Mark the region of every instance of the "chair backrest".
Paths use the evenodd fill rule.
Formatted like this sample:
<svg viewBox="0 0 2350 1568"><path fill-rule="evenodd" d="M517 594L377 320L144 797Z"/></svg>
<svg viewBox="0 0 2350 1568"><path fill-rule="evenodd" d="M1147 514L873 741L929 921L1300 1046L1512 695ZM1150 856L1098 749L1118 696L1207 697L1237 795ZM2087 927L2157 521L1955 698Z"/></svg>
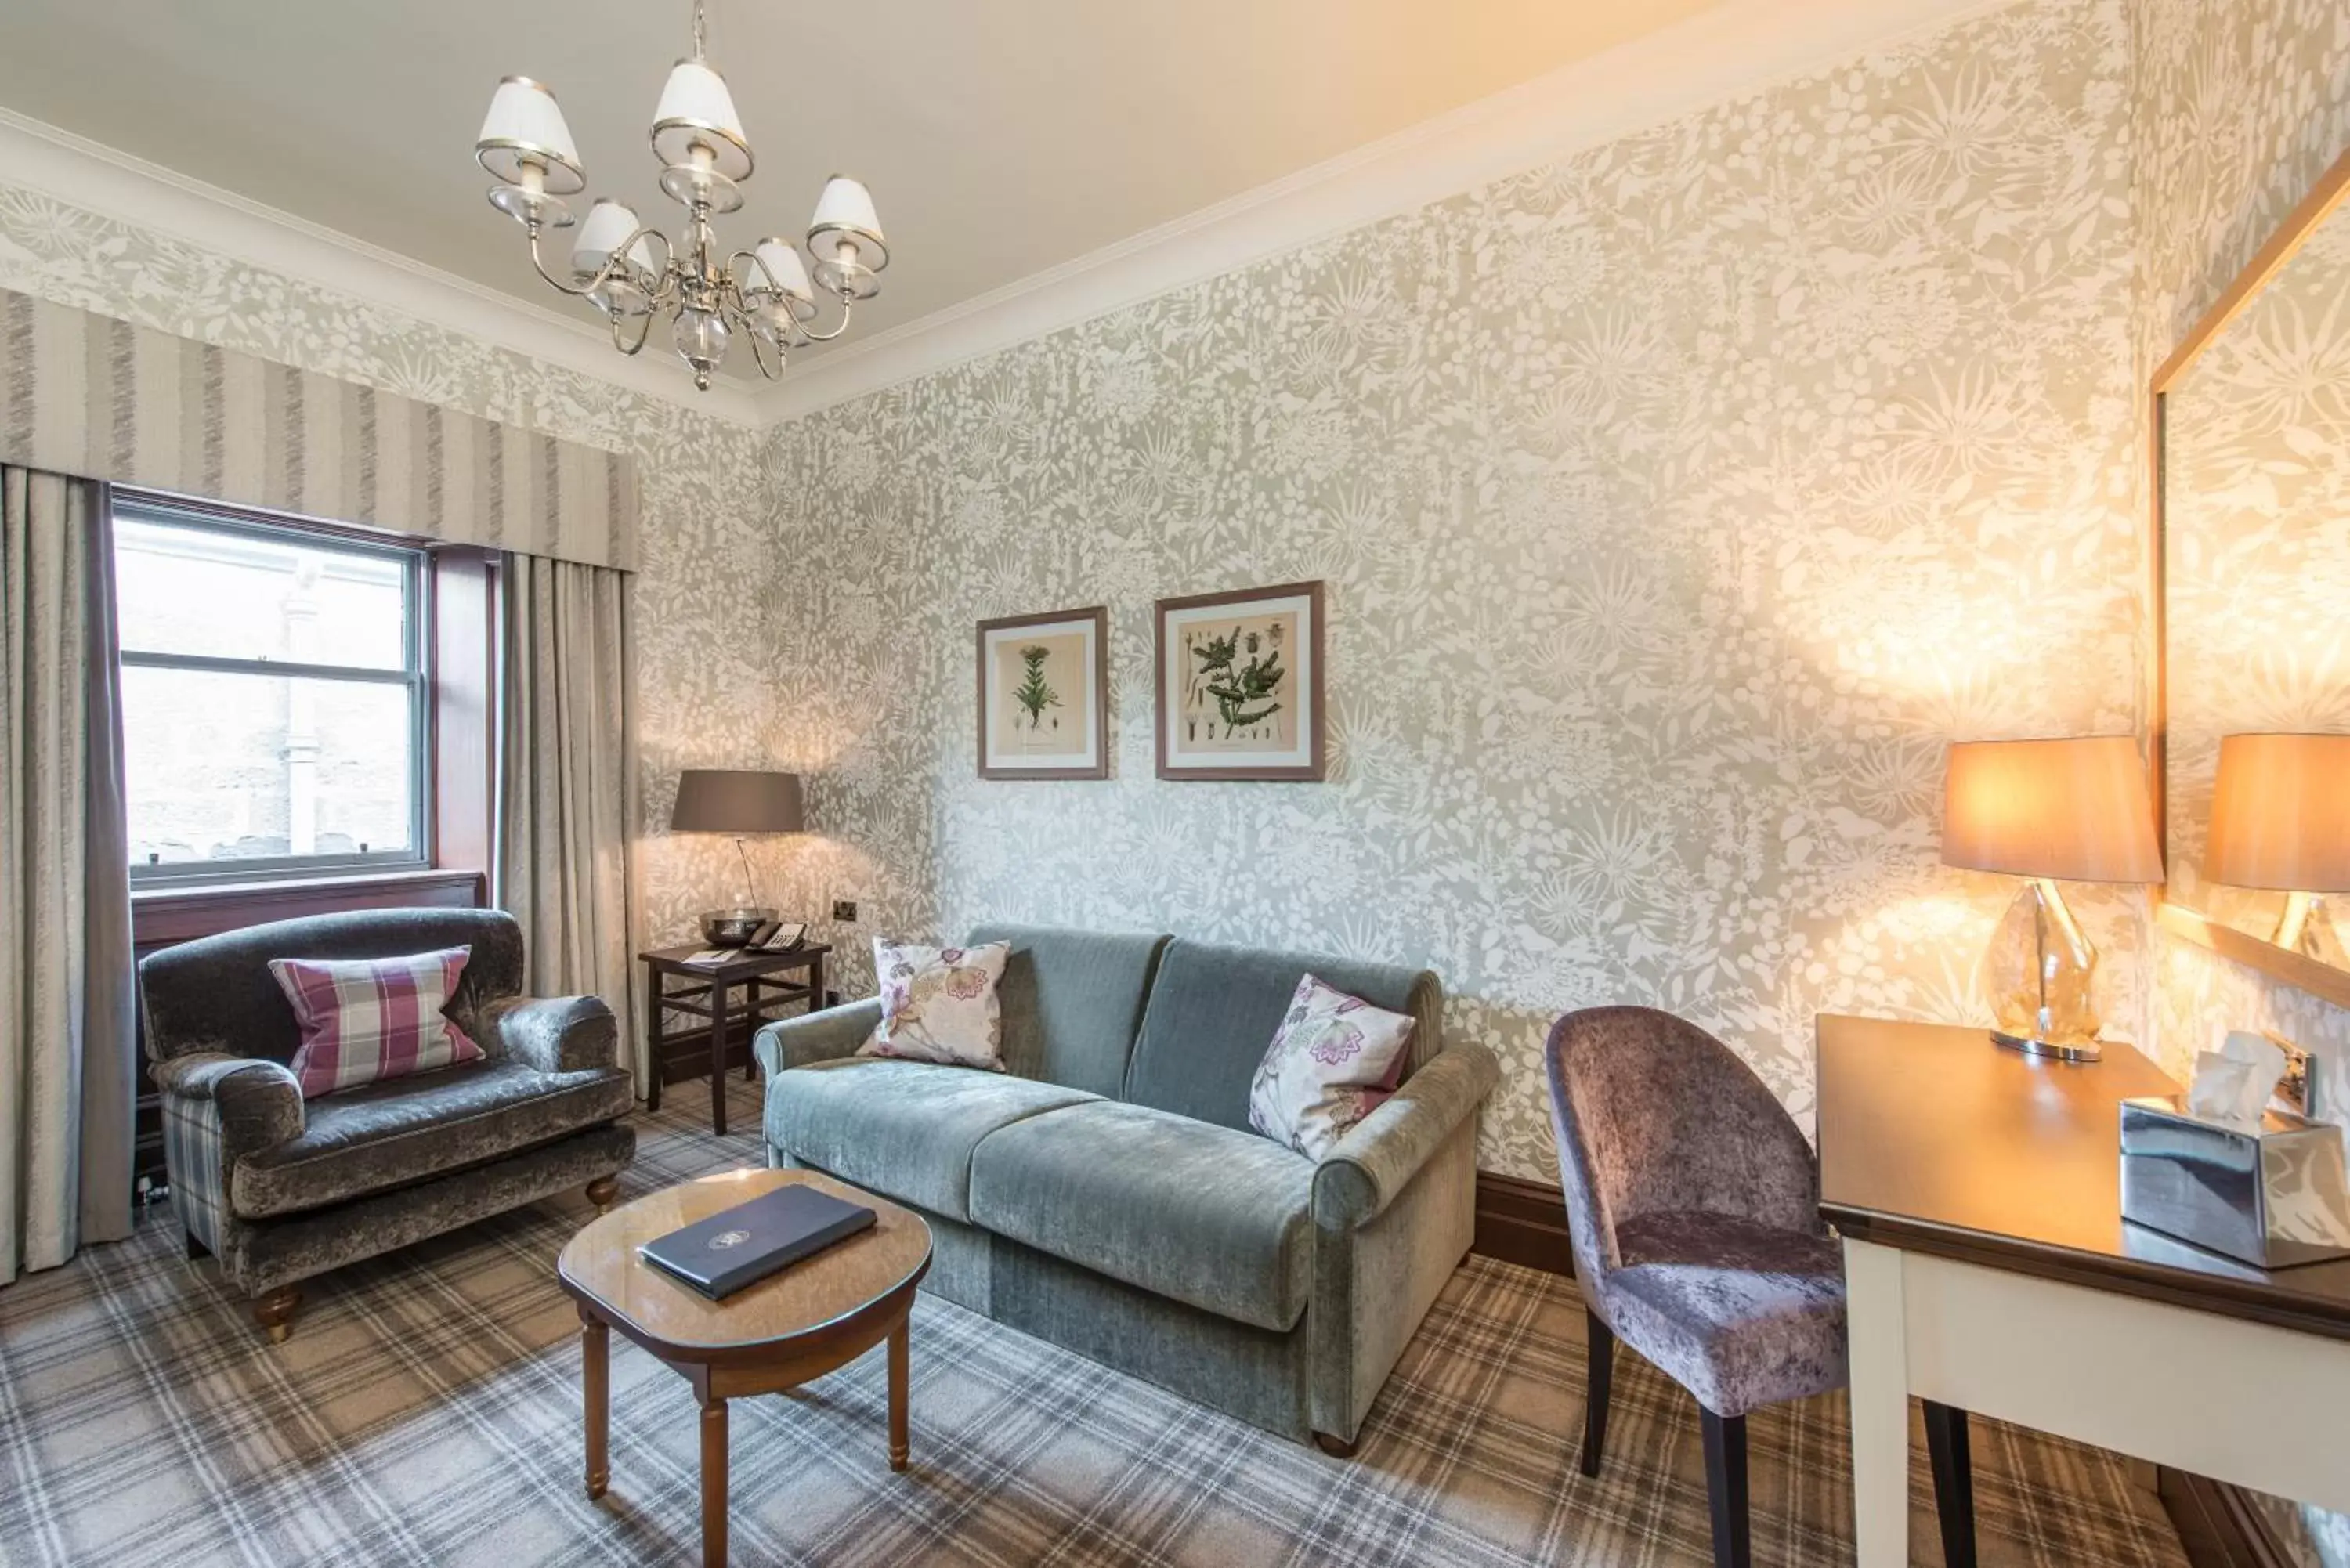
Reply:
<svg viewBox="0 0 2350 1568"><path fill-rule="evenodd" d="M1116 1098L1118 1094L1167 936L1149 933L1112 933L1013 925L990 925L972 931L968 945L1006 940L1013 950L998 990L1002 1023L1002 1054L1008 1070L1016 1075Z"/></svg>
<svg viewBox="0 0 2350 1568"><path fill-rule="evenodd" d="M1556 1148L1578 1268L1588 1283L1617 1266L1615 1225L1644 1213L1696 1211L1736 1216L1779 1227L1819 1234L1816 1165L1808 1143L1775 1096L1733 1051L1701 1028L1653 1008L1617 1006L1582 1010L1557 1020L1544 1055Z"/></svg>
<svg viewBox="0 0 2350 1568"><path fill-rule="evenodd" d="M298 1029L290 1006L267 967L272 959L356 960L394 957L462 946L473 949L447 1013L478 1041L477 1013L487 1004L521 992L525 950L519 926L503 910L431 908L348 912L266 923L186 942L150 954L138 966L147 1053L157 1062L202 1050L288 1062L298 1044Z"/></svg>
<svg viewBox="0 0 2350 1568"><path fill-rule="evenodd" d="M1247 1132L1250 1085L1304 975L1310 971L1327 984L1385 1010L1410 1014L1415 1021L1406 1076L1440 1050L1440 986L1431 971L1336 958L1175 940L1169 941L1149 996L1122 1095L1130 1102Z"/></svg>

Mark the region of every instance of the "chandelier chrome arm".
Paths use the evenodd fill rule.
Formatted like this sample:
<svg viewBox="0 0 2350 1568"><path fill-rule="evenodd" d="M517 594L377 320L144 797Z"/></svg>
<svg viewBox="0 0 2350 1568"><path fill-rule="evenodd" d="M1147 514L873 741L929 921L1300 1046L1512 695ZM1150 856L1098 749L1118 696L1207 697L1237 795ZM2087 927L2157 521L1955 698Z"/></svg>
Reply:
<svg viewBox="0 0 2350 1568"><path fill-rule="evenodd" d="M660 231L639 225L620 245L614 247L603 264L582 283L571 284L559 279L546 266L539 245L543 224L534 221L527 223L529 254L536 271L546 282L560 292L575 297L589 297L616 276L637 244L658 240L662 251L662 264L659 270L659 283L647 294L653 310L665 304L673 288L675 274L673 251L670 238Z"/></svg>

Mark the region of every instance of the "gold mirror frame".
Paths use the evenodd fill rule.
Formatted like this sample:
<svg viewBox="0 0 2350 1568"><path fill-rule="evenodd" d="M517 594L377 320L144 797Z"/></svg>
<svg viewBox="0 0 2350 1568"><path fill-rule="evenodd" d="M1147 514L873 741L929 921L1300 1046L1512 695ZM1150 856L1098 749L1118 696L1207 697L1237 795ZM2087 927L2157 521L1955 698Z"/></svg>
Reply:
<svg viewBox="0 0 2350 1568"><path fill-rule="evenodd" d="M2147 410L2150 517L2152 671L2148 750L2149 783L2167 867L2169 861L2167 775L2168 709L2168 535L2165 485L2167 396L2207 349L2350 194L2350 151L2334 162L2158 369L2149 382ZM2168 899L2167 883L2154 888L2156 917L2161 929L2339 1006L2350 1009L2350 973L2274 944Z"/></svg>

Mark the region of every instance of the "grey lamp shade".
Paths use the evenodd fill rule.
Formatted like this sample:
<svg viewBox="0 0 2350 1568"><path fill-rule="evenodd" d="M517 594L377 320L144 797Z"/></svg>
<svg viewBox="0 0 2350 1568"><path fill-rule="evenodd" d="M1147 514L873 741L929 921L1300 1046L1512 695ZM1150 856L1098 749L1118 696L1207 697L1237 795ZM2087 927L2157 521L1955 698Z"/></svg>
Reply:
<svg viewBox="0 0 2350 1568"><path fill-rule="evenodd" d="M799 832L805 830L801 782L797 774L752 770L689 770L682 774L671 824L671 831L744 834Z"/></svg>

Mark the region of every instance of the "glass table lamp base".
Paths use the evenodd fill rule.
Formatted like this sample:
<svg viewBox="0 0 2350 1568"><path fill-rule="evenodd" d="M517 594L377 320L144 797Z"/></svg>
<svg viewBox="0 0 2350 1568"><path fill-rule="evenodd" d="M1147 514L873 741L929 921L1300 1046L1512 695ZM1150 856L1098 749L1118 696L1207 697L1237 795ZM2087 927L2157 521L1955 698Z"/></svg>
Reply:
<svg viewBox="0 0 2350 1568"><path fill-rule="evenodd" d="M1983 980L1995 1023L1990 1037L2001 1045L2031 1054L2068 1062L2090 1062L2101 1059L2100 1022L2092 995L2096 950L2080 928L2053 879L2034 878L2028 881L1994 931L1984 956Z"/></svg>

